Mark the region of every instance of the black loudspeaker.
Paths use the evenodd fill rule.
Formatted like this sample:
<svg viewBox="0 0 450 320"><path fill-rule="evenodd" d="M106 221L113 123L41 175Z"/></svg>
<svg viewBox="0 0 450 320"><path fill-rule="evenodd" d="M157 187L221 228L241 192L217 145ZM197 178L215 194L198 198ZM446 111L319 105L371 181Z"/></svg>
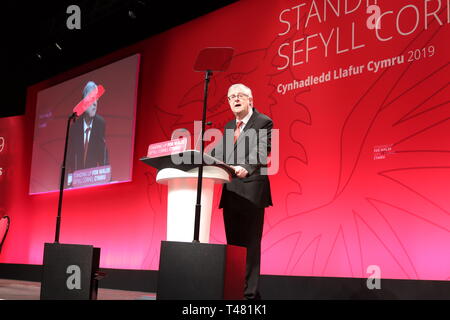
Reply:
<svg viewBox="0 0 450 320"><path fill-rule="evenodd" d="M93 300L97 299L98 281L95 277L95 273L99 270L100 252L100 248L95 248L89 245L61 244L57 243L45 243L43 272L41 286L40 298L43 300Z"/></svg>
<svg viewBox="0 0 450 320"><path fill-rule="evenodd" d="M158 275L157 292L156 298L159 300L221 300L223 299L240 300L244 298L244 293L246 262L246 248L237 246L213 244L166 241L162 241L161 245L160 262Z"/></svg>

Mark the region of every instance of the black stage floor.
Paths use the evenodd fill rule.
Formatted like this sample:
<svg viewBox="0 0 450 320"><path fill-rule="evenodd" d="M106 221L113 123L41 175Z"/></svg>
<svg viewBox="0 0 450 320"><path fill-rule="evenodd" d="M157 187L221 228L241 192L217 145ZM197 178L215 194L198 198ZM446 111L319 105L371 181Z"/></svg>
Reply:
<svg viewBox="0 0 450 320"><path fill-rule="evenodd" d="M40 300L40 282L23 281L6 279L0 279L0 300ZM98 288L98 300L156 300L156 294L147 292L130 291L110 289Z"/></svg>

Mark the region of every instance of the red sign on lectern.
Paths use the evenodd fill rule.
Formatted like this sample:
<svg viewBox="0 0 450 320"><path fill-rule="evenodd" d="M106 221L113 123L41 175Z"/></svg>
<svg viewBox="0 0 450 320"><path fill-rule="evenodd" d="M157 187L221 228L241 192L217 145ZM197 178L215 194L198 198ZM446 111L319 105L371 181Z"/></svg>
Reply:
<svg viewBox="0 0 450 320"><path fill-rule="evenodd" d="M180 153L186 151L187 143L187 137L182 137L184 138L175 139L167 141L151 144L148 149L147 158L154 158L173 154Z"/></svg>

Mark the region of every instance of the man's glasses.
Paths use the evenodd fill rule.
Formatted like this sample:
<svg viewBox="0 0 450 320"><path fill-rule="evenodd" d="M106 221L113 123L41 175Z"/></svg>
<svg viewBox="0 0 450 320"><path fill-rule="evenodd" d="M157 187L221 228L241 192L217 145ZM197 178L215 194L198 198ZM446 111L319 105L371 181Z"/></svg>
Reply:
<svg viewBox="0 0 450 320"><path fill-rule="evenodd" d="M228 100L231 101L237 99L235 98L241 99L245 97L247 97L249 96L243 93L237 93L239 94L235 95L234 94L230 96L228 96Z"/></svg>

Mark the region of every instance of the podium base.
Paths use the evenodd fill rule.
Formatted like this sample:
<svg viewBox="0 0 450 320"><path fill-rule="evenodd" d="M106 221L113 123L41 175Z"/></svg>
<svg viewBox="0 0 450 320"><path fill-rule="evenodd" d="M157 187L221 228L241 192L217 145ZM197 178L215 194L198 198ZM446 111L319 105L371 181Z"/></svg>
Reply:
<svg viewBox="0 0 450 320"><path fill-rule="evenodd" d="M43 267L43 271L40 296L41 300L93 300L97 299L98 282L95 276L95 272L97 272L99 267L100 253L100 248L95 248L90 245L80 245L52 243L45 243Z"/></svg>
<svg viewBox="0 0 450 320"><path fill-rule="evenodd" d="M157 295L156 295L157 300L239 300L244 299L244 294L246 259L246 248L228 245L166 241L162 241L161 246L160 262L158 276Z"/></svg>

